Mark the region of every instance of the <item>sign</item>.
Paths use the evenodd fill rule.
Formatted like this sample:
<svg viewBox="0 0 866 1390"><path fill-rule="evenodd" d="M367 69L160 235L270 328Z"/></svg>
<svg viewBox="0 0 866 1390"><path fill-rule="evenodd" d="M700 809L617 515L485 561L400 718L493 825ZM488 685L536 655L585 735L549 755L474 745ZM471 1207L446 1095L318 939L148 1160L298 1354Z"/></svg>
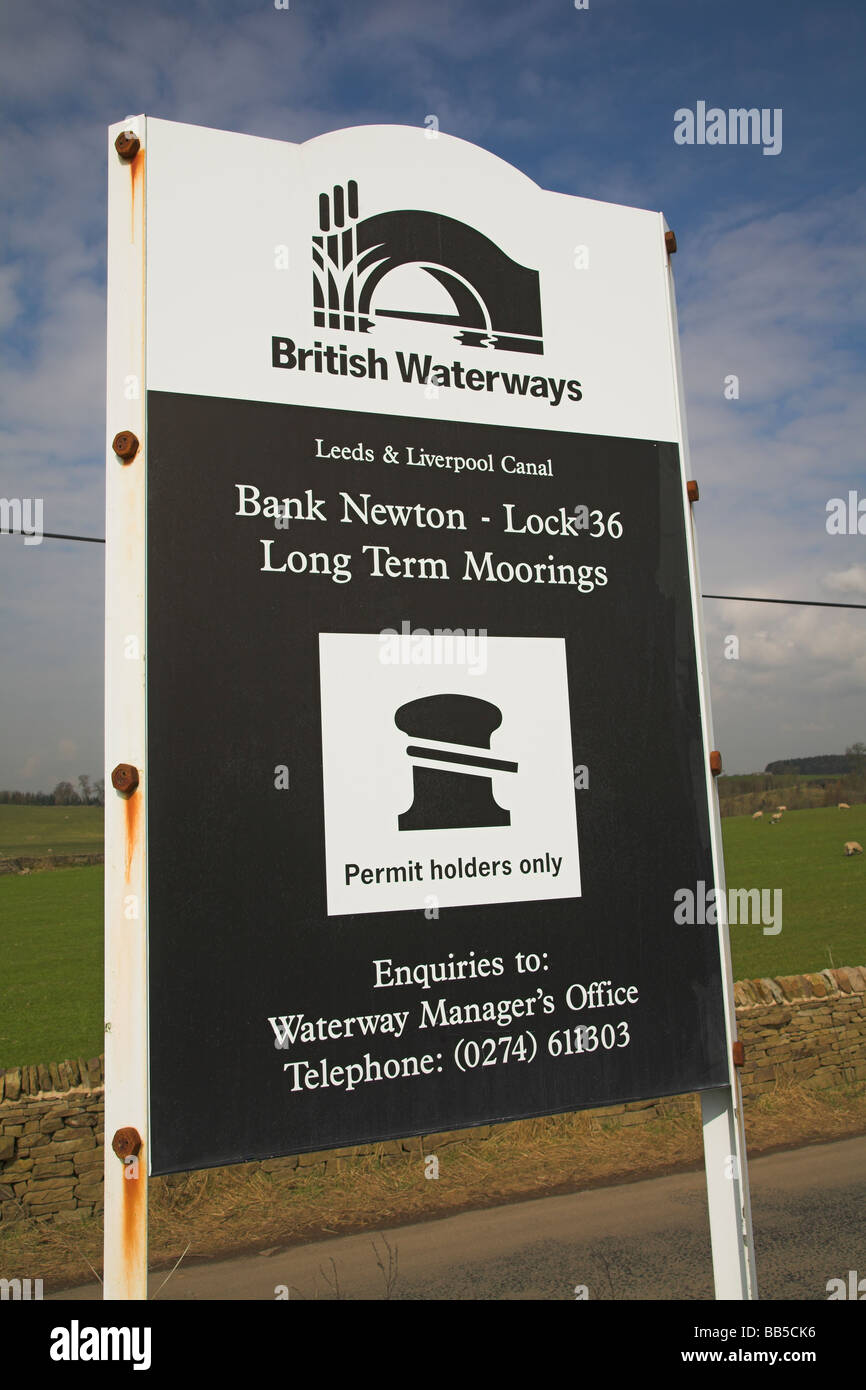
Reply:
<svg viewBox="0 0 866 1390"><path fill-rule="evenodd" d="M676 923L676 892L717 882L705 709L670 270L661 215L547 192L489 154L445 135L398 127L349 129L297 146L151 120L146 123L146 661L150 1171L162 1173L730 1085L725 978L716 929Z"/></svg>

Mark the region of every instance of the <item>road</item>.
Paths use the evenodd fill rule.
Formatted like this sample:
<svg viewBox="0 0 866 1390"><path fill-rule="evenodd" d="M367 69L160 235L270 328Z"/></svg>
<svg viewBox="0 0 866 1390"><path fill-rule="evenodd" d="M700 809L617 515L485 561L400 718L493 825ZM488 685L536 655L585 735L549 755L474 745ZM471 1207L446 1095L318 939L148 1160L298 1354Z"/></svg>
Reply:
<svg viewBox="0 0 866 1390"><path fill-rule="evenodd" d="M390 1229L218 1261L186 1261L160 1290L167 1272L151 1274L150 1296L165 1300L272 1300L284 1289L292 1300L574 1300L576 1286L585 1286L589 1300L713 1299L704 1173L699 1171L518 1203ZM778 1153L754 1160L750 1168L760 1298L826 1301L827 1281L855 1270L866 1276L866 1238L862 1216L866 1199L866 1136ZM52 1295L56 1301L99 1298L98 1285Z"/></svg>

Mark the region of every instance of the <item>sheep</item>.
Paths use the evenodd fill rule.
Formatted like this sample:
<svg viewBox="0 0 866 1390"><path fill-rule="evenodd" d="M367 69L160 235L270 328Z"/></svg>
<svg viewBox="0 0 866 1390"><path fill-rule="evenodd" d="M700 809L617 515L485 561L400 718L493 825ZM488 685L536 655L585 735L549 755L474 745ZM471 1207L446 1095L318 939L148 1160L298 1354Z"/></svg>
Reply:
<svg viewBox="0 0 866 1390"><path fill-rule="evenodd" d="M784 805L780 805L778 806L777 806L776 810L781 813L786 811L787 807Z"/></svg>
<svg viewBox="0 0 866 1390"><path fill-rule="evenodd" d="M850 805L847 803L841 802L843 803L838 803L838 809L850 809Z"/></svg>
<svg viewBox="0 0 866 1390"><path fill-rule="evenodd" d="M858 853L863 853L862 846L857 842L846 842L844 846L844 854L847 856L851 856Z"/></svg>
<svg viewBox="0 0 866 1390"><path fill-rule="evenodd" d="M759 810L752 815L752 820L756 820L763 817L763 812Z"/></svg>
<svg viewBox="0 0 866 1390"><path fill-rule="evenodd" d="M777 812L772 815L770 819L770 824L774 825L780 822L782 818L782 814Z"/></svg>

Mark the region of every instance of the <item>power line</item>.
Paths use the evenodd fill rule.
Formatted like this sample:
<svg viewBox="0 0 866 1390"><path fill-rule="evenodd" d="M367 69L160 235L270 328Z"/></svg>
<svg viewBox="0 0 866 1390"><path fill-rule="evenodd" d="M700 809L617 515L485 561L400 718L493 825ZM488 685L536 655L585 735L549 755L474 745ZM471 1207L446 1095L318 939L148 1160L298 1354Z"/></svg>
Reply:
<svg viewBox="0 0 866 1390"><path fill-rule="evenodd" d="M40 532L39 535L41 539L48 538L53 538L84 542L105 544L105 538L77 536L57 533ZM38 533L19 531L12 531L0 530L0 534L33 536Z"/></svg>
<svg viewBox="0 0 866 1390"><path fill-rule="evenodd" d="M787 599L758 597L702 594L703 599L716 599L741 602L776 603L803 606L815 606L854 609L866 609L866 604Z"/></svg>
<svg viewBox="0 0 866 1390"><path fill-rule="evenodd" d="M866 610L866 604L807 600L800 600L751 596L741 596L702 594L702 599L709 599L740 602L771 603L798 606L812 606ZM105 538L76 536L57 533L42 532L42 537L105 544ZM32 535L22 531L0 531L0 534L9 534Z"/></svg>

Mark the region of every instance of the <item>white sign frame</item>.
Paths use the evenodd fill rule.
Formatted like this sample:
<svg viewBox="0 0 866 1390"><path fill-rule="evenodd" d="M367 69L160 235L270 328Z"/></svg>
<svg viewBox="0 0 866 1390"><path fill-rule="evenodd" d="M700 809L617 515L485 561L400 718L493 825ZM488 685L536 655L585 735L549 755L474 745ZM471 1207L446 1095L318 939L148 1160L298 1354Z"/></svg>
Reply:
<svg viewBox="0 0 866 1390"><path fill-rule="evenodd" d="M147 809L145 595L146 331L146 228L148 119L140 114L113 125L109 131L109 197L106 548L106 785L117 764L133 765L140 780L132 794L109 790L106 798L105 975L106 1130L104 1298L142 1299L147 1297L147 1176L148 1128L147 1034ZM718 927L729 1063L728 1085L700 1093L716 1298L749 1299L757 1296L741 1093L733 1053L736 1029L730 949L726 923ZM724 894L724 867L717 793L709 765L712 725L694 524L690 514L686 526L695 645L697 656L715 882ZM664 300L670 355L674 363L675 441L680 451L684 493L689 466L673 279L665 242L667 226L662 214L634 213L657 220L658 264L665 267ZM201 129L200 141L235 141L236 168L263 143L248 137ZM111 1145L120 1130L136 1130L141 1147L122 1162ZM118 431L132 431L140 443L130 462L120 460L111 445ZM135 133L141 148L131 163L118 156L114 142L123 130ZM474 149L441 134L436 155L447 162L448 146ZM424 137L425 132L399 128L409 141ZM202 247L198 226L189 235ZM474 150L492 166L494 157ZM521 176L505 164L509 179ZM420 401L416 413L432 409Z"/></svg>

